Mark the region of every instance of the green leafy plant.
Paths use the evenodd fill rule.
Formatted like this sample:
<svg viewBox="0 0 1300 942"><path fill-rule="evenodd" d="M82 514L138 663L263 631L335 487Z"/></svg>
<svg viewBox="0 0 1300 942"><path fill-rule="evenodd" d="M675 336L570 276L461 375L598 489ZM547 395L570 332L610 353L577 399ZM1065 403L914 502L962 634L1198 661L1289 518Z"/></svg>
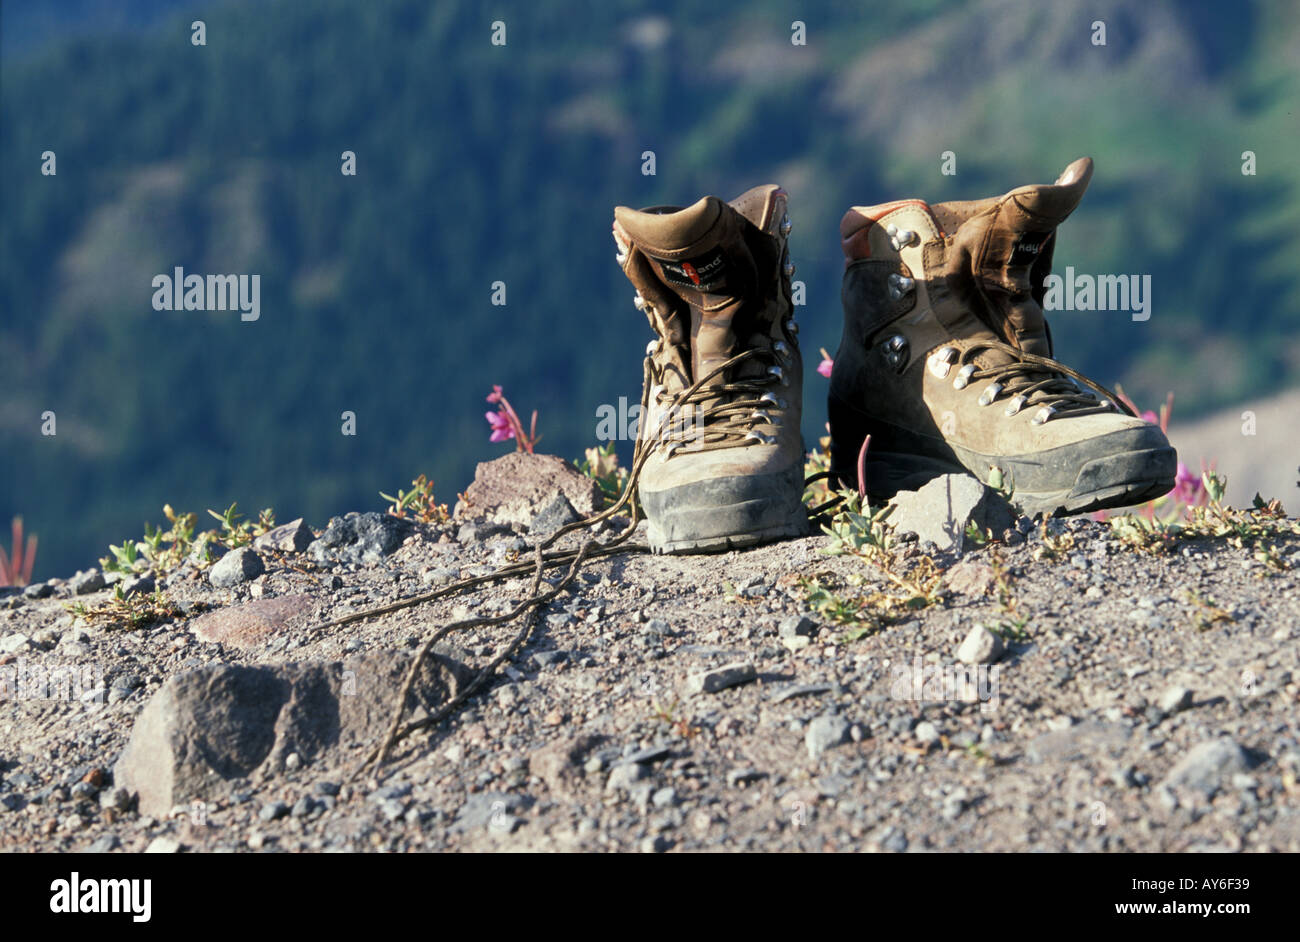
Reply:
<svg viewBox="0 0 1300 942"><path fill-rule="evenodd" d="M90 625L101 625L108 628L135 630L181 616L185 613L159 590L152 593L136 593L125 597L120 582L115 588L113 596L100 606L89 607L83 602L77 602L66 606L70 613Z"/></svg>
<svg viewBox="0 0 1300 942"><path fill-rule="evenodd" d="M1018 598L1014 590L1014 578L998 551L994 548L990 553L990 563L993 573L993 586L1001 617L986 627L1006 641L1023 642L1029 640L1029 616L1021 611Z"/></svg>
<svg viewBox="0 0 1300 942"><path fill-rule="evenodd" d="M170 571L191 556L199 563L210 563L215 558L211 548L218 546L230 549L243 545L274 527L274 512L269 507L260 512L256 522L242 521L234 503L222 513L208 510L209 515L221 522L221 530L212 529L196 533L198 515L192 512L177 514L169 503L162 508L168 524L167 530L145 522L143 540L124 540L121 545L110 545L108 556L99 559L103 572L117 572L128 576L146 570Z"/></svg>
<svg viewBox="0 0 1300 942"><path fill-rule="evenodd" d="M1219 540L1230 546L1251 551L1252 557L1264 564L1267 571L1281 571L1290 568L1279 554L1275 540L1281 536L1300 534L1300 521L1288 518L1279 500L1266 501L1257 494L1250 509L1238 510L1222 503L1227 480L1210 469L1201 473L1205 503L1187 507L1181 519L1165 519L1157 515L1131 513L1109 518L1108 522L1114 535L1124 544L1137 550L1153 553L1167 552L1180 541L1200 539Z"/></svg>
<svg viewBox="0 0 1300 942"><path fill-rule="evenodd" d="M584 458L573 463L579 472L595 481L607 506L616 502L625 489L630 473L628 469L620 467L615 448L615 443L611 441L602 446L587 448L584 453Z"/></svg>
<svg viewBox="0 0 1300 942"><path fill-rule="evenodd" d="M433 481L422 474L412 481L412 489L409 491L398 489L396 497L380 491L379 496L391 504L386 513L397 518L406 518L409 512L411 518L423 523L441 525L450 522L450 514L446 504L441 504L436 501Z"/></svg>
<svg viewBox="0 0 1300 942"><path fill-rule="evenodd" d="M1207 595L1203 596L1194 589L1189 589L1187 596L1194 609L1191 615L1191 621L1194 628L1199 631L1209 631L1216 625L1222 623L1229 623L1235 620L1231 612L1223 608L1211 597Z"/></svg>
<svg viewBox="0 0 1300 942"><path fill-rule="evenodd" d="M830 472L831 461L829 424L826 425L826 435L818 437L818 447L806 454L804 473L806 480ZM811 509L822 505L834 496L828 478L820 477L806 487L803 496L804 503Z"/></svg>
<svg viewBox="0 0 1300 942"><path fill-rule="evenodd" d="M220 542L227 548L231 549L248 544L256 537L275 527L274 511L269 507L260 512L256 523L241 519L243 515L237 513L237 503L232 503L225 511L220 513L209 509L207 513L220 522L222 527L219 537Z"/></svg>
<svg viewBox="0 0 1300 942"><path fill-rule="evenodd" d="M875 587L853 595L843 594L829 587L819 577L801 580L806 604L828 621L854 627L841 640L856 640L918 610L941 602L943 575L931 557L924 555L915 556L910 567L905 566L897 552L898 544L888 519L893 510L892 504L874 511L863 505L861 497L850 488L837 492L839 503L830 521L821 527L830 539L820 552L833 556L856 556L882 574L893 587L883 591ZM862 576L852 576L849 581L856 587L865 587L866 581Z"/></svg>

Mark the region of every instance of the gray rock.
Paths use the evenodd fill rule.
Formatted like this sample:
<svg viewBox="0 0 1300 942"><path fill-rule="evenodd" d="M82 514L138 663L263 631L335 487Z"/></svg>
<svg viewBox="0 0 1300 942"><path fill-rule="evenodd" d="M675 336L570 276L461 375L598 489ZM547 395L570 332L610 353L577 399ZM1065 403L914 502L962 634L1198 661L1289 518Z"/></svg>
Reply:
<svg viewBox="0 0 1300 942"><path fill-rule="evenodd" d="M923 720L917 724L913 730L913 734L917 741L923 745L929 746L939 741L941 734L936 725L932 722Z"/></svg>
<svg viewBox="0 0 1300 942"><path fill-rule="evenodd" d="M114 783L138 793L140 813L163 817L176 805L225 795L235 779L279 775L290 752L325 768L356 760L355 753L371 745L387 730L395 700L410 666L408 653L379 650L341 661L257 666L214 664L172 677L138 714L131 737L114 770ZM454 694L470 676L464 665L443 653L427 660L407 709L431 711Z"/></svg>
<svg viewBox="0 0 1300 942"><path fill-rule="evenodd" d="M1193 697L1193 691L1185 687L1175 685L1170 687L1162 694L1158 703L1160 709L1167 714L1172 714L1185 709L1192 704Z"/></svg>
<svg viewBox="0 0 1300 942"><path fill-rule="evenodd" d="M231 587L253 579L265 572L265 567L261 559L251 547L246 546L237 548L229 552L209 570L209 581L214 587L223 588Z"/></svg>
<svg viewBox="0 0 1300 942"><path fill-rule="evenodd" d="M276 820L285 816L290 813L290 809L288 805L283 802L277 801L266 803L259 811L258 814L259 819L266 822Z"/></svg>
<svg viewBox="0 0 1300 942"><path fill-rule="evenodd" d="M112 809L116 811L127 811L131 806L133 796L128 789L120 787L110 787L102 790L99 794L99 802L102 809Z"/></svg>
<svg viewBox="0 0 1300 942"><path fill-rule="evenodd" d="M901 491L889 502L896 508L887 519L897 533L915 532L921 544L933 543L938 551L963 551L966 525L972 519L982 527L990 527L999 534L1012 525L1017 516L1001 496L970 475L948 474L935 478L916 491Z"/></svg>
<svg viewBox="0 0 1300 942"><path fill-rule="evenodd" d="M166 836L160 836L153 839L143 852L148 853L158 853L169 854L181 852L182 844L178 839Z"/></svg>
<svg viewBox="0 0 1300 942"><path fill-rule="evenodd" d="M656 808L661 809L671 808L677 804L678 798L676 789L669 787L665 787L657 790L651 795L651 802Z"/></svg>
<svg viewBox="0 0 1300 942"><path fill-rule="evenodd" d="M623 757L622 761L649 764L665 758L670 754L671 747L665 744L660 744L639 750L634 750Z"/></svg>
<svg viewBox="0 0 1300 942"><path fill-rule="evenodd" d="M15 654L27 650L32 647L31 641L27 636L20 633L12 633L0 639L0 654Z"/></svg>
<svg viewBox="0 0 1300 942"><path fill-rule="evenodd" d="M308 554L319 563L342 563L360 565L369 565L396 551L413 531L413 524L408 520L376 512L359 513L354 512L330 520L324 533L308 546Z"/></svg>
<svg viewBox="0 0 1300 942"><path fill-rule="evenodd" d="M714 693L724 689L754 681L758 675L752 662L737 662L696 672L688 676L685 686L686 695L691 696L703 693Z"/></svg>
<svg viewBox="0 0 1300 942"><path fill-rule="evenodd" d="M461 525L457 532L457 541L463 545L468 545L505 535L513 532L508 525L483 522L472 522Z"/></svg>
<svg viewBox="0 0 1300 942"><path fill-rule="evenodd" d="M454 509L455 520L462 521L468 517L483 518L496 523L526 527L557 492L561 493L579 516L591 514L602 502L601 491L593 479L580 473L568 462L556 456L514 451L477 466L475 477Z"/></svg>
<svg viewBox="0 0 1300 942"><path fill-rule="evenodd" d="M780 622L778 631L781 638L803 637L813 638L816 634L818 627L813 620L805 616L796 615L785 618Z"/></svg>
<svg viewBox="0 0 1300 942"><path fill-rule="evenodd" d="M995 578L994 571L990 565L974 557L962 561L951 567L945 575L945 585L953 591L964 595L983 596L989 591Z"/></svg>
<svg viewBox="0 0 1300 942"><path fill-rule="evenodd" d="M92 842L86 849L86 853L107 853L113 851L121 846L119 838L115 835L109 834L101 837Z"/></svg>
<svg viewBox="0 0 1300 942"><path fill-rule="evenodd" d="M273 639L284 641L295 623L295 619L311 608L314 601L313 596L303 593L259 599L236 605L222 607L203 614L189 623L189 629L198 640L244 649L252 649Z"/></svg>
<svg viewBox="0 0 1300 942"><path fill-rule="evenodd" d="M23 590L23 597L30 599L42 599L47 598L54 593L54 586L47 582L43 582L26 586Z"/></svg>
<svg viewBox="0 0 1300 942"><path fill-rule="evenodd" d="M805 743L809 756L815 759L828 750L842 744L848 740L850 724L837 715L825 714L815 718L808 724L805 734Z"/></svg>
<svg viewBox="0 0 1300 942"><path fill-rule="evenodd" d="M893 826L887 826L874 836L874 842L883 852L902 853L906 851L909 845L907 837L901 829Z"/></svg>
<svg viewBox="0 0 1300 942"><path fill-rule="evenodd" d="M404 799L388 798L376 802L376 804L381 814L388 822L394 822L403 817L407 810L408 804Z"/></svg>
<svg viewBox="0 0 1300 942"><path fill-rule="evenodd" d="M734 787L747 785L760 780L767 774L751 767L731 769L727 772L726 779L728 785Z"/></svg>
<svg viewBox="0 0 1300 942"><path fill-rule="evenodd" d="M959 786L950 793L944 800L941 811L942 816L947 820L954 820L961 815L966 808L970 797L967 789Z"/></svg>
<svg viewBox="0 0 1300 942"><path fill-rule="evenodd" d="M1002 639L983 625L975 625L967 635L957 651L957 660L969 665L991 664L997 661L1003 655L1005 648Z"/></svg>
<svg viewBox="0 0 1300 942"><path fill-rule="evenodd" d="M644 764L635 762L624 762L614 767L607 780L605 790L607 792L613 792L623 789L630 789L633 784L649 776L649 771Z"/></svg>
<svg viewBox="0 0 1300 942"><path fill-rule="evenodd" d="M563 493L557 491L551 499L543 505L531 521L529 529L530 536L548 537L562 527L578 521L581 517Z"/></svg>
<svg viewBox="0 0 1300 942"><path fill-rule="evenodd" d="M1162 787L1170 789L1186 789L1212 795L1220 786L1224 780L1234 774L1247 772L1251 765L1248 755L1240 745L1231 739L1225 737L1204 742L1190 749L1174 766L1162 782Z"/></svg>
<svg viewBox="0 0 1300 942"><path fill-rule="evenodd" d="M508 818L527 809L534 802L531 797L519 794L498 792L484 792L469 796L449 828L453 833L463 833L488 829L500 832L509 827L513 830Z"/></svg>
<svg viewBox="0 0 1300 942"><path fill-rule="evenodd" d="M278 526L256 538L253 542L254 548L263 551L277 551L287 553L300 553L306 550L316 537L301 517L289 523Z"/></svg>
<svg viewBox="0 0 1300 942"><path fill-rule="evenodd" d="M70 580L70 587L74 595L86 595L104 589L106 584L103 574L97 569L93 568L83 573L79 573Z"/></svg>
<svg viewBox="0 0 1300 942"><path fill-rule="evenodd" d="M124 597L128 598L137 594L148 595L156 590L156 578L153 573L147 572L142 574L124 579L122 583L122 592Z"/></svg>
<svg viewBox="0 0 1300 942"><path fill-rule="evenodd" d="M427 569L421 573L421 582L426 585L431 586L439 586L448 584L456 580L458 576L458 571L454 569L443 567L435 567Z"/></svg>
<svg viewBox="0 0 1300 942"><path fill-rule="evenodd" d="M784 688L772 696L772 703L780 703L797 697L819 695L833 691L833 685L828 683L814 683L810 684L795 685Z"/></svg>

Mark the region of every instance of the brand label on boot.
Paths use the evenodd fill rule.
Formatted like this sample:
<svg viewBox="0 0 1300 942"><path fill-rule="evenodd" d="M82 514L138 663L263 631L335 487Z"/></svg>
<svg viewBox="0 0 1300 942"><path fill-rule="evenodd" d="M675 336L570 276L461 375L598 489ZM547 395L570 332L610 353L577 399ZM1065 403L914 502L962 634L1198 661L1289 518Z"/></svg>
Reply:
<svg viewBox="0 0 1300 942"><path fill-rule="evenodd" d="M706 292L713 292L724 285L726 268L725 259L721 248L717 247L710 252L688 260L676 261L657 259L662 269L664 280L670 284Z"/></svg>
<svg viewBox="0 0 1300 942"><path fill-rule="evenodd" d="M1031 265L1038 257L1046 241L1051 237L1051 232L1027 232L1021 234L1014 244L1007 267L1015 267L1025 265Z"/></svg>

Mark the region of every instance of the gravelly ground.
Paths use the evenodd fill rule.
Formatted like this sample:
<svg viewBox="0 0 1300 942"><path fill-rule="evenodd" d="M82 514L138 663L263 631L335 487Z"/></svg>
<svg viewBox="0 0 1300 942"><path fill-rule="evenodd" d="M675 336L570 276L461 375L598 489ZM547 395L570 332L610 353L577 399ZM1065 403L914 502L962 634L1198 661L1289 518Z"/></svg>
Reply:
<svg viewBox="0 0 1300 942"><path fill-rule="evenodd" d="M357 777L325 760L233 787L230 799L178 810L166 821L101 806L100 796L139 710L170 675L215 661L259 663L338 658L357 649L411 649L423 633L465 611L494 611L522 594L523 581L325 632L312 628L332 617L426 588L420 575L431 568L471 569L503 556L508 538L462 546L449 534L423 527L398 552L372 567L315 571L299 557L267 557L268 572L253 584L222 591L181 572L166 589L173 598L219 605L298 592L312 593L316 609L265 644L245 652L195 640L184 620L137 632L69 626L67 586L47 600L0 598L0 646L17 631L34 641L3 659L46 665L82 663L102 669L111 702L15 701L0 703L0 847L42 851L180 846L188 850L656 850L1300 851L1300 690L1296 676L1300 607L1295 570L1272 574L1243 551L1204 541L1170 557L1144 557L1116 543L1101 524L1074 520L1066 530L1075 544L1055 558L1034 559L1041 538L998 548L1028 626L990 678L993 703L908 699L896 680L899 666L944 671L972 624L998 619L999 603L982 589L989 550L969 552L944 603L860 640L842 643L843 629L821 623L805 648L781 638L780 623L804 612L799 576L881 578L863 562L820 555L821 536L708 557L623 556L591 563L576 586L549 607L528 646L503 676L434 734L409 743L379 777ZM711 693L685 694L688 676L739 661L754 665L755 680ZM514 631L500 626L460 637L471 663L483 664ZM1200 629L1191 590L1218 603L1231 617ZM1190 703L1167 712L1157 704L1177 685L1191 691ZM1300 566L1300 541L1290 540L1280 554ZM1223 737L1236 744L1192 749ZM831 745L813 758L819 735Z"/></svg>

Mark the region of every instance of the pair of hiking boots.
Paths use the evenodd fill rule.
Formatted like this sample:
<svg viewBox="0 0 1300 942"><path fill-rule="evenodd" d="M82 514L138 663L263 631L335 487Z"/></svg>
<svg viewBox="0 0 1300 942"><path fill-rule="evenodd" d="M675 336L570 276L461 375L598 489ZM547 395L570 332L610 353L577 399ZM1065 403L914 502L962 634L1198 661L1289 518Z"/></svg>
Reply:
<svg viewBox="0 0 1300 942"><path fill-rule="evenodd" d="M992 199L929 204L915 198L848 210L839 227L846 263L843 285L844 330L831 373L828 409L833 484L860 488L874 503L946 473L967 473L1004 492L1024 515L1064 515L1138 503L1168 493L1174 482L1177 456L1160 429L1136 416L1107 390L1056 360L1042 305L1058 227L1077 206L1092 176L1092 161L1082 157L1053 184L1024 186ZM643 438L638 490L656 553L722 551L805 534L802 363L792 301L786 192L767 184L726 203L711 195L688 207L616 208L613 230L620 264L658 338L647 348L640 434Z"/></svg>

